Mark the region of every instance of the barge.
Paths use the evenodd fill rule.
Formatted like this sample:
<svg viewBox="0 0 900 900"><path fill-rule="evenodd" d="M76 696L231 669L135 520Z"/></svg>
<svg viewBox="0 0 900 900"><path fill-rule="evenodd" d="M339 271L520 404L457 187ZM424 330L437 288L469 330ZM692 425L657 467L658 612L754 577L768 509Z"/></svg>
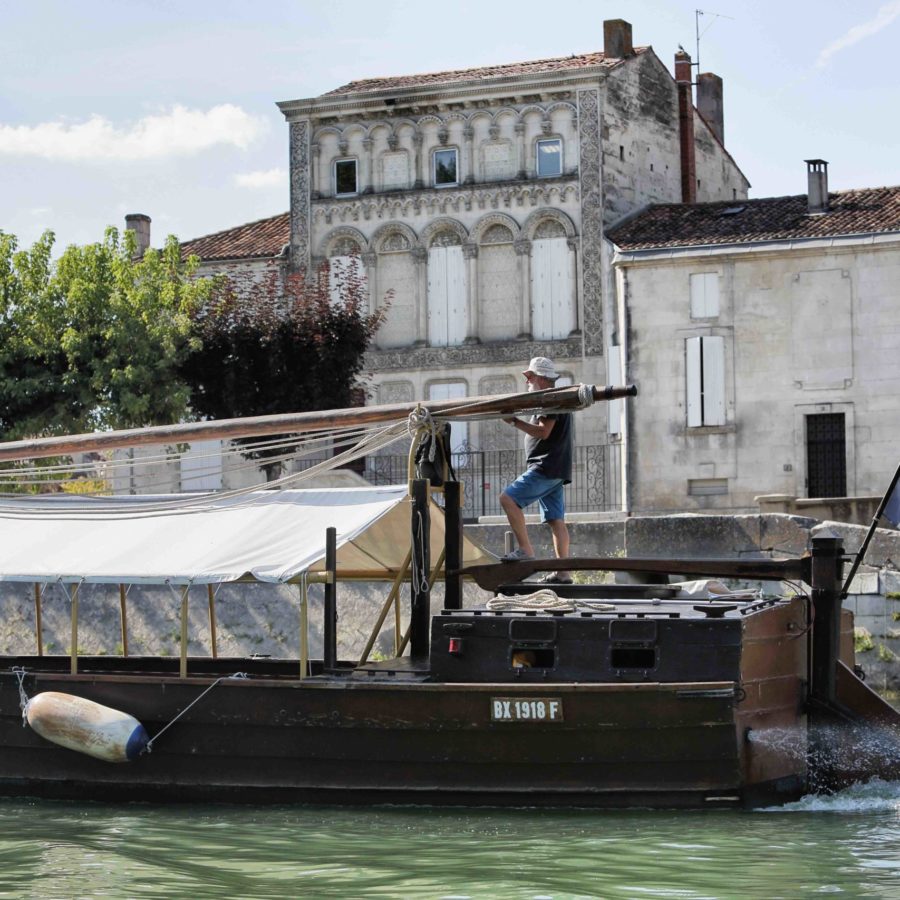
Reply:
<svg viewBox="0 0 900 900"><path fill-rule="evenodd" d="M777 804L863 776L896 777L896 755L868 761L861 773L824 747L864 726L895 747L899 716L860 680L853 664L852 622L841 610L842 547L835 537L816 537L810 554L790 559L569 559L565 568L580 572L625 571L689 579L708 577L770 583L774 590L703 597L678 584L578 584L548 588L528 579L561 566L557 559L499 563L463 538L459 485L448 480L437 505L428 481L415 479L400 488L323 491L250 492L237 497L202 497L170 514L159 497L72 501L6 499L0 510L0 579L25 584L59 584L70 593L73 642L68 656L24 654L0 658L0 794L120 801L382 803L485 805L709 808ZM298 585L300 650L293 660L187 655L187 613L191 588L252 580ZM78 590L85 584L136 584L166 584L183 599L180 657L85 656L77 650ZM43 735L23 721L33 697L49 694L75 698L134 717L152 739L132 761L112 763L54 738L61 730L84 732L87 722L58 722ZM380 580L391 587L373 625L373 638L359 660L341 660L337 654L339 586L346 580ZM323 654L310 660L305 635L308 585L323 583ZM369 660L372 641L393 610L397 646L392 659ZM491 414L509 414L545 402L533 394L492 402ZM463 582L479 584L484 598L464 608ZM400 584L411 584L405 633L399 615ZM444 581L442 608L431 613L431 591L437 579ZM88 437L55 443L48 453L88 446ZM572 395L555 393L541 409L565 408ZM453 410L432 409L434 416L453 417ZM44 452L30 441L28 456Z"/></svg>

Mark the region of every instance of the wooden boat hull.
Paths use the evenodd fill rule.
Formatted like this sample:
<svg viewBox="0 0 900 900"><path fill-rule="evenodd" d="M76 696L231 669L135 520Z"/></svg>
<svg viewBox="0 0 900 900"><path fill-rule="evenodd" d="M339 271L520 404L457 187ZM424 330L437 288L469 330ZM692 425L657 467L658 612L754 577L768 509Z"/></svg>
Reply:
<svg viewBox="0 0 900 900"><path fill-rule="evenodd" d="M261 677L221 683L136 762L114 766L48 743L21 724L15 676L3 673L0 684L0 793L50 797L182 801L451 803L471 805L711 806L784 801L802 793L806 772L779 773L756 784L747 784L746 746L736 711L739 697L732 682L605 684L531 684L361 683L351 679L295 681ZM137 675L68 675L47 673L26 678L26 689L68 692L135 715L152 735L201 694L211 679ZM560 702L562 721L495 721L491 713L498 698L525 703L552 699Z"/></svg>

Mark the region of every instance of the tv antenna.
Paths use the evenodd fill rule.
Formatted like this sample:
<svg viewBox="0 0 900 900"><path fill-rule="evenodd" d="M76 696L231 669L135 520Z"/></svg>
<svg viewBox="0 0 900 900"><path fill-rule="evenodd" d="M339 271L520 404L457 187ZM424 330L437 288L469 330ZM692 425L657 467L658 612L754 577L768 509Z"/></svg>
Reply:
<svg viewBox="0 0 900 900"><path fill-rule="evenodd" d="M691 64L697 67L698 76L700 72L700 39L715 23L716 19L722 18L734 20L734 17L699 9L695 9L696 56L695 61ZM700 30L700 17L705 15L713 17L711 22L704 28L702 34Z"/></svg>

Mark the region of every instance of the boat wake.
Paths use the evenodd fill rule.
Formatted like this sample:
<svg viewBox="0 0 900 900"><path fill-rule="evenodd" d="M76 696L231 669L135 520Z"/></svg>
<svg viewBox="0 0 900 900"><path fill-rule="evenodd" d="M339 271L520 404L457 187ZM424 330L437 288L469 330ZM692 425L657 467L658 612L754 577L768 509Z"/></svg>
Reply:
<svg viewBox="0 0 900 900"><path fill-rule="evenodd" d="M858 783L831 794L811 794L797 801L778 807L770 807L758 810L760 812L803 812L865 813L882 812L900 812L900 781L886 781L879 778L874 778L865 783Z"/></svg>

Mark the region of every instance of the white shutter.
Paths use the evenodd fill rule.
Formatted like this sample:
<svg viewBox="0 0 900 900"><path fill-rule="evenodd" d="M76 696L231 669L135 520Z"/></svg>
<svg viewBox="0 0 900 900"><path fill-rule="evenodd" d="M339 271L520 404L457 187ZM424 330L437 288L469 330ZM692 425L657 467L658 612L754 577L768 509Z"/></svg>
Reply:
<svg viewBox="0 0 900 900"><path fill-rule="evenodd" d="M446 248L435 247L428 251L428 306L427 310L428 326L428 343L433 346L447 346L447 261Z"/></svg>
<svg viewBox="0 0 900 900"><path fill-rule="evenodd" d="M719 313L719 275L715 273L699 273L690 275L691 311L691 318L700 318L717 317Z"/></svg>
<svg viewBox="0 0 900 900"><path fill-rule="evenodd" d="M551 292L552 300L552 338L565 338L574 330L575 326L573 281L570 261L571 251L566 238L554 238L549 241L550 247L552 282Z"/></svg>
<svg viewBox="0 0 900 900"><path fill-rule="evenodd" d="M531 256L532 283L531 288L532 310L532 334L535 339L548 339L552 337L552 288L550 239L533 240Z"/></svg>
<svg viewBox="0 0 900 900"><path fill-rule="evenodd" d="M192 441L186 452L180 456L180 468L181 490L187 492L217 490L222 489L222 442L218 440Z"/></svg>
<svg viewBox="0 0 900 900"><path fill-rule="evenodd" d="M701 337L695 337L686 339L686 388L687 410L687 427L696 427L703 424L702 411L701 355Z"/></svg>
<svg viewBox="0 0 900 900"><path fill-rule="evenodd" d="M447 325L447 345L454 346L462 344L466 336L467 307L466 274L466 264L461 246L446 247Z"/></svg>
<svg viewBox="0 0 900 900"><path fill-rule="evenodd" d="M703 385L703 425L725 425L725 386L724 343L724 337L704 337L702 341Z"/></svg>
<svg viewBox="0 0 900 900"><path fill-rule="evenodd" d="M607 351L607 384L613 386L623 384L623 378L621 370L621 346L608 346ZM624 404L623 399L616 399L607 402L608 434L621 434L621 420Z"/></svg>

